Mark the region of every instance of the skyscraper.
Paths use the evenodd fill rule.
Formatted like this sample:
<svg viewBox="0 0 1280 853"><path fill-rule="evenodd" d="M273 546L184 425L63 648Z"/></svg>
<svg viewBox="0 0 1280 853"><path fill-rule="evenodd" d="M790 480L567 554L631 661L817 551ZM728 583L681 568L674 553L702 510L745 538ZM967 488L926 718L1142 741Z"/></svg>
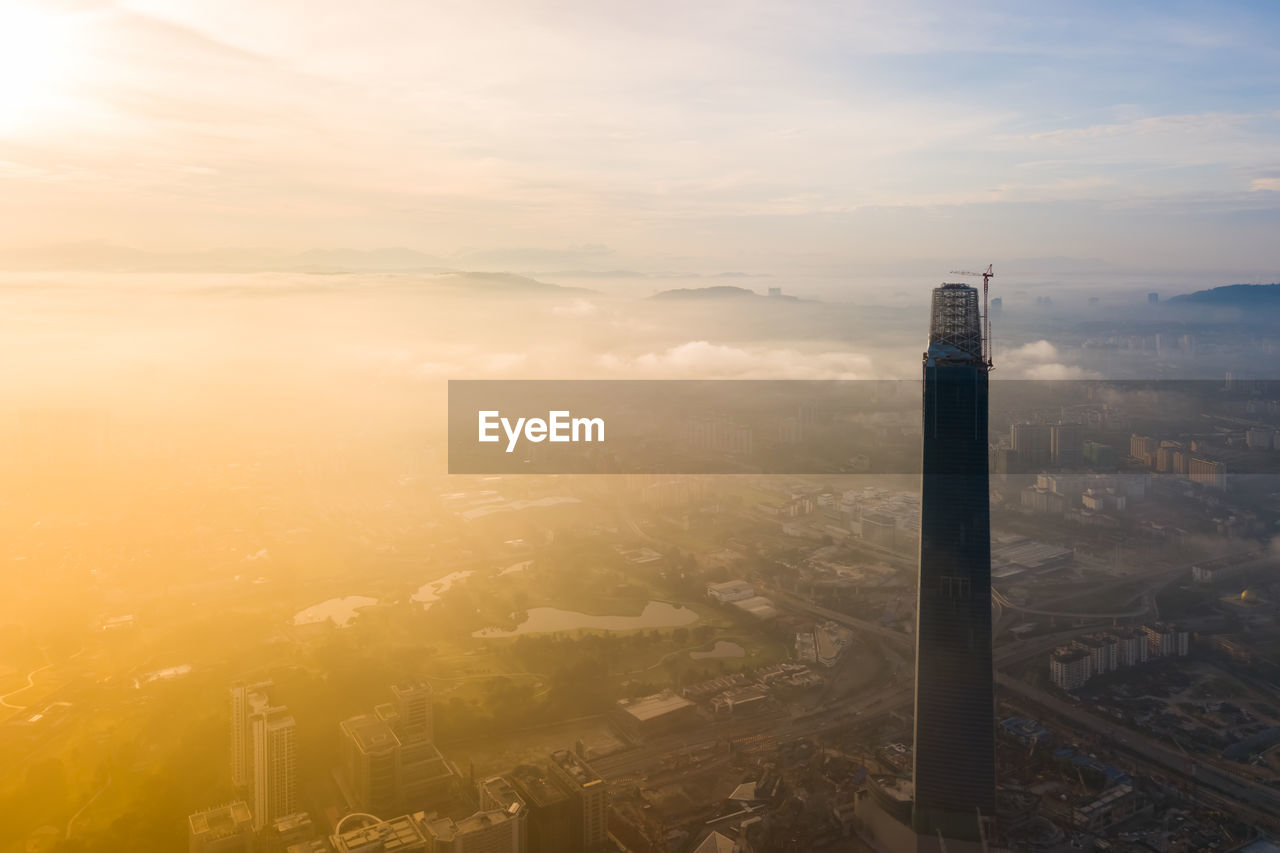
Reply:
<svg viewBox="0 0 1280 853"><path fill-rule="evenodd" d="M253 784L253 749L251 719L254 715L269 706L269 692L272 687L270 680L251 684L237 682L231 688L232 750L232 784L239 788L247 788Z"/></svg>
<svg viewBox="0 0 1280 853"><path fill-rule="evenodd" d="M979 842L983 831L980 819L994 815L995 793L988 454L988 363L984 356L978 290L963 284L946 284L933 290L929 347L924 356L922 515L917 619L913 830L920 835Z"/></svg>
<svg viewBox="0 0 1280 853"><path fill-rule="evenodd" d="M569 795L574 803L574 815L579 837L576 849L588 851L599 849L607 840L608 795L604 781L593 769L574 753L568 750L559 750L552 753L549 768L552 776Z"/></svg>
<svg viewBox="0 0 1280 853"><path fill-rule="evenodd" d="M253 715L250 722L253 735L253 817L255 830L265 827L277 818L297 812L296 726L292 716L285 707L268 707Z"/></svg>

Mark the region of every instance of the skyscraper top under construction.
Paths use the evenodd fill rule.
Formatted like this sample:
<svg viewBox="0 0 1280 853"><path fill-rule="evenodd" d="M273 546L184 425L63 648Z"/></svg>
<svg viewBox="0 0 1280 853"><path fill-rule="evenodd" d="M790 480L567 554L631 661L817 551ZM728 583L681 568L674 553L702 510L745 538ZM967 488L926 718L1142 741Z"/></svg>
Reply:
<svg viewBox="0 0 1280 853"><path fill-rule="evenodd" d="M945 284L932 291L930 345L924 357L922 516L917 618L913 829L920 835L981 842L984 820L993 816L995 795L988 451L988 375L991 364L985 353L978 290L964 284Z"/></svg>

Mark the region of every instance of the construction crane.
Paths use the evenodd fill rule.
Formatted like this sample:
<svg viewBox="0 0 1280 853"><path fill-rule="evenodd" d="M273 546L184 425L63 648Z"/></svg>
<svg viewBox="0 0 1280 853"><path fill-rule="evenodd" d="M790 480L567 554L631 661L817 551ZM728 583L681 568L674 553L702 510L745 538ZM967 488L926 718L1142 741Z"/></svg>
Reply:
<svg viewBox="0 0 1280 853"><path fill-rule="evenodd" d="M975 277L981 276L983 280L983 309L982 313L983 327L983 358L989 371L994 369L992 357L991 328L989 313L989 280L994 277L993 265L989 264L987 270L981 273L957 270L951 270L950 274L955 275Z"/></svg>

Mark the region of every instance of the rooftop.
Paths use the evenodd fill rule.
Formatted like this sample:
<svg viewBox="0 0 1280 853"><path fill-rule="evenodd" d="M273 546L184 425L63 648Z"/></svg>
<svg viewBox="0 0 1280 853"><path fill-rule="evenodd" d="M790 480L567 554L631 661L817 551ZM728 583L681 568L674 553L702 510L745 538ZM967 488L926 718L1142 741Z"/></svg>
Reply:
<svg viewBox="0 0 1280 853"><path fill-rule="evenodd" d="M349 853L349 851L360 851L368 848L391 853L395 851L415 848L425 849L426 838L413 820L408 816L402 816L390 820L353 830L333 836L335 850L339 853ZM370 847L376 844L381 846Z"/></svg>
<svg viewBox="0 0 1280 853"><path fill-rule="evenodd" d="M399 745L399 741L386 721L372 715L366 714L344 720L341 724L342 729L354 740L362 752L369 753L392 749Z"/></svg>
<svg viewBox="0 0 1280 853"><path fill-rule="evenodd" d="M568 750L557 750L550 755L553 763L577 782L582 787L599 783L602 778L575 754Z"/></svg>
<svg viewBox="0 0 1280 853"><path fill-rule="evenodd" d="M619 707L627 714L640 721L650 720L694 705L694 703L682 697L669 692L665 692L631 700L624 700L619 703Z"/></svg>
<svg viewBox="0 0 1280 853"><path fill-rule="evenodd" d="M252 820L249 808L245 802L237 801L229 804L190 815L189 820L191 834L213 839L228 837L241 831L251 824Z"/></svg>
<svg viewBox="0 0 1280 853"><path fill-rule="evenodd" d="M568 797L542 770L531 765L523 765L516 768L511 775L513 781L534 806L544 807L567 801Z"/></svg>

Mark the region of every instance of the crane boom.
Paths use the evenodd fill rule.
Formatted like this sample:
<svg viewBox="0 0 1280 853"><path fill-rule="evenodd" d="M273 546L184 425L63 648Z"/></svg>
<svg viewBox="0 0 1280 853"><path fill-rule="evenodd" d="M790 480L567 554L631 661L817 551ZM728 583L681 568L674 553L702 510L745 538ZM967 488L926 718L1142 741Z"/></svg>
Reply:
<svg viewBox="0 0 1280 853"><path fill-rule="evenodd" d="M991 326L989 314L989 280L994 277L993 264L989 264L985 272L980 273L962 270L951 270L949 274L974 277L982 276L983 280L983 309L982 313L983 325L983 359L989 371L994 368L992 356L991 331Z"/></svg>

